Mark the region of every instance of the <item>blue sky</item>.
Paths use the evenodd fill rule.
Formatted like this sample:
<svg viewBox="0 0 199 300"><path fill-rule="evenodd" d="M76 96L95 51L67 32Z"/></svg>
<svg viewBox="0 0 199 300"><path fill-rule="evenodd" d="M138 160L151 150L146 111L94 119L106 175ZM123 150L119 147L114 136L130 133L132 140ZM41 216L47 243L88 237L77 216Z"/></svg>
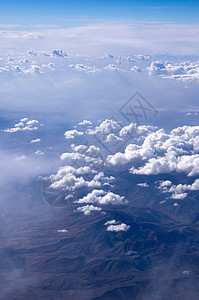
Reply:
<svg viewBox="0 0 199 300"><path fill-rule="evenodd" d="M198 23L199 17L199 0L185 1L146 1L148 0L138 1L129 0L117 1L109 0L93 1L89 0L85 1L76 0L72 1L55 0L31 1L12 1L0 1L0 24L11 24L15 23L28 25L36 23L40 23L45 24L50 23L63 25L65 23L70 22L70 19L80 18L83 19L90 19L127 20L155 22L167 22L190 23Z"/></svg>

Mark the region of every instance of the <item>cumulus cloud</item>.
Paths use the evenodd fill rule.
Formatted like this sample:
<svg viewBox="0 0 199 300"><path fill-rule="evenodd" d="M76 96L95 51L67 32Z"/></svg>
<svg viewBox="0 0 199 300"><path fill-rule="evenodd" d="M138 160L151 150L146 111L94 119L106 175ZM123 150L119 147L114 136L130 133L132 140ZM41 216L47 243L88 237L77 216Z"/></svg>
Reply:
<svg viewBox="0 0 199 300"><path fill-rule="evenodd" d="M199 161L199 126L184 126L173 129L170 133L166 133L163 129L150 128L150 130L143 131L143 127L139 133L140 128L137 128L133 144L129 144L125 149L124 152L118 152L113 155L108 155L106 162L108 166L119 166L127 164L133 174L148 175L166 173L174 172L185 173L189 176L195 176L199 174L199 169L198 165Z"/></svg>
<svg viewBox="0 0 199 300"><path fill-rule="evenodd" d="M106 230L108 231L115 232L124 231L128 231L130 227L131 226L124 224L126 223L121 223L123 224L115 225L109 225Z"/></svg>
<svg viewBox="0 0 199 300"><path fill-rule="evenodd" d="M74 139L75 136L80 136L84 134L83 132L77 131L75 128L74 130L66 131L64 134L66 139Z"/></svg>
<svg viewBox="0 0 199 300"><path fill-rule="evenodd" d="M73 64L69 65L70 68L74 68L74 69L81 72L92 73L100 72L101 71L98 67L97 69L95 66L90 67L92 66L88 66L81 64Z"/></svg>
<svg viewBox="0 0 199 300"><path fill-rule="evenodd" d="M112 220L108 221L104 224L105 226L110 225L114 225L118 223L116 220Z"/></svg>
<svg viewBox="0 0 199 300"><path fill-rule="evenodd" d="M124 204L127 202L123 199L125 198L120 196L120 195L112 193L113 192L106 192L102 190L94 190L86 196L81 199L78 200L77 203L97 203L101 205L109 205L107 204L118 205Z"/></svg>
<svg viewBox="0 0 199 300"><path fill-rule="evenodd" d="M92 188L96 188L101 186L101 181L103 176L104 178L104 174L101 172L93 177L93 179L89 181L84 179L84 177L82 176L77 176L74 174L70 172L68 172L63 176L59 179L57 181L55 176L53 175L50 176L50 181L51 179L52 183L50 186L50 188L57 189L62 188L60 189L71 191L75 191L75 190L83 187Z"/></svg>
<svg viewBox="0 0 199 300"><path fill-rule="evenodd" d="M134 123L130 123L129 125L122 127L122 128L119 133L119 136L122 137L126 136L128 134L132 134L130 135L137 134L137 125Z"/></svg>
<svg viewBox="0 0 199 300"><path fill-rule="evenodd" d="M87 206L79 207L77 209L78 212L82 212L86 215L88 215L93 211L100 211L101 209L100 207L96 207L92 205L85 205Z"/></svg>
<svg viewBox="0 0 199 300"><path fill-rule="evenodd" d="M78 123L77 125L81 126L88 125L92 125L92 122L89 120L83 120L83 121Z"/></svg>
<svg viewBox="0 0 199 300"><path fill-rule="evenodd" d="M171 193L171 197L172 199L181 200L185 199L188 195L188 192L193 191L199 191L199 179L196 179L193 183L188 185L186 184L181 184L175 185L170 181L161 181L158 188L164 193Z"/></svg>
<svg viewBox="0 0 199 300"><path fill-rule="evenodd" d="M110 134L107 136L105 141L109 144L113 144L125 141L121 138L112 133L113 134Z"/></svg>
<svg viewBox="0 0 199 300"><path fill-rule="evenodd" d="M173 199L174 199L178 200L176 199L180 200L185 199L187 197L187 193L183 193L175 194L175 193L170 197Z"/></svg>
<svg viewBox="0 0 199 300"><path fill-rule="evenodd" d="M20 120L20 122L15 124L14 127L12 127L7 129L1 130L5 132L13 133L21 131L28 131L37 130L41 125L38 120L29 120L28 118L24 118Z"/></svg>
<svg viewBox="0 0 199 300"><path fill-rule="evenodd" d="M61 49L54 49L51 51L51 55L53 55L58 56L64 58L62 57L66 57L69 55L66 53Z"/></svg>
<svg viewBox="0 0 199 300"><path fill-rule="evenodd" d="M69 153L64 153L60 156L61 160L65 161L66 164L71 165L77 164L79 166L88 166L88 165L92 168L100 168L103 164L103 162L101 158L99 157L95 158L91 157L87 154L83 154L76 152L73 152Z"/></svg>
<svg viewBox="0 0 199 300"><path fill-rule="evenodd" d="M130 227L131 226L127 225L124 223L119 224L120 222L115 220L115 219L108 221L103 225L107 226L107 229L105 230L115 232L124 231L128 231Z"/></svg>
<svg viewBox="0 0 199 300"><path fill-rule="evenodd" d="M98 126L96 126L94 130L89 129L87 132L88 134L92 135L100 133L107 135L116 133L120 131L121 127L117 121L110 119L106 119Z"/></svg>
<svg viewBox="0 0 199 300"><path fill-rule="evenodd" d="M190 62L188 61L179 63L175 63L158 61L153 61L149 67L147 68L149 72L149 75L159 75L164 78L176 79L180 80L185 81L199 80L199 62Z"/></svg>
<svg viewBox="0 0 199 300"><path fill-rule="evenodd" d="M112 64L107 65L105 68L104 66L104 70L113 71L124 71L120 68L117 67L119 66Z"/></svg>
<svg viewBox="0 0 199 300"><path fill-rule="evenodd" d="M131 143L126 146L123 152L117 152L112 155L106 155L102 160L101 153L101 149L94 144L90 145L88 144L71 145L72 152L63 153L60 157L65 166L61 167L55 174L49 177L50 183L50 188L64 190L68 192L73 192L83 187L87 190L84 197L74 200L77 204L86 204L85 207L86 214L89 214L89 207L96 206L100 208L105 205L124 205L129 202L124 197L115 193L110 189L114 188L114 177L110 175L115 173L115 169L121 168L137 175L153 175L177 172L178 173L185 173L189 176L197 176L199 173L199 151L198 144L199 126L184 126L175 128L169 132L156 127L147 125L137 126L133 123L123 127L118 121L107 119L96 126L88 129L85 127L83 134L88 134L89 137L97 134L101 134L106 137L115 136L119 138L132 134ZM163 192L171 193L170 199L179 200L185 199L188 195L189 191L198 190L199 185L197 180L191 185L174 185L170 180L166 180L159 183L159 189ZM147 182L139 182L138 186L144 188L148 187ZM92 125L87 120L84 124ZM70 194L66 197L74 198ZM109 177L105 176L108 171ZM121 225L117 223L111 225ZM104 166L104 172L101 171Z"/></svg>

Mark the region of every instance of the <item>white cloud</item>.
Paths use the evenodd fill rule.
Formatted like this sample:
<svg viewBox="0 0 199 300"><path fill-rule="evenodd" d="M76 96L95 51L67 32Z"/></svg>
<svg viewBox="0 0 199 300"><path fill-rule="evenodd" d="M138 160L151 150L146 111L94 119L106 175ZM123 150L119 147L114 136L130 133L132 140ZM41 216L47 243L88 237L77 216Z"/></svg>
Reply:
<svg viewBox="0 0 199 300"><path fill-rule="evenodd" d="M136 65L134 66L129 70L136 72L141 72L141 68Z"/></svg>
<svg viewBox="0 0 199 300"><path fill-rule="evenodd" d="M120 68L117 67L119 66L112 64L107 65L105 68L104 66L104 70L113 71L124 71Z"/></svg>
<svg viewBox="0 0 199 300"><path fill-rule="evenodd" d="M92 125L92 122L89 120L83 120L83 121L78 123L77 125L81 126L88 125Z"/></svg>
<svg viewBox="0 0 199 300"><path fill-rule="evenodd" d="M39 138L35 139L30 141L31 145L33 143L37 143L41 141L41 139Z"/></svg>
<svg viewBox="0 0 199 300"><path fill-rule="evenodd" d="M109 144L113 144L125 141L121 138L112 133L113 134L109 134L106 138L106 142Z"/></svg>
<svg viewBox="0 0 199 300"><path fill-rule="evenodd" d="M149 72L149 75L159 75L163 77L164 78L176 79L180 80L185 81L199 80L199 62L187 62L189 61L174 64L169 62L155 61L153 61L150 66L150 67L147 68Z"/></svg>
<svg viewBox="0 0 199 300"><path fill-rule="evenodd" d="M110 225L114 225L118 223L116 220L109 220L111 221L107 221L104 225L106 226Z"/></svg>
<svg viewBox="0 0 199 300"><path fill-rule="evenodd" d="M20 120L20 122L15 124L14 127L13 127L6 129L5 129L1 131L12 133L22 131L30 131L37 130L38 128L38 126L42 126L42 124L40 124L38 120L28 120L28 118L24 118Z"/></svg>
<svg viewBox="0 0 199 300"><path fill-rule="evenodd" d="M195 176L199 174L199 166L198 168L199 160L199 126L184 126L176 128L169 133L165 133L164 129L148 128L137 128L133 144L129 144L123 152L118 152L113 155L109 155L106 160L107 166L111 167L114 166L127 165L127 168L130 167L133 174L148 175L166 173L174 172L185 173L189 176Z"/></svg>
<svg viewBox="0 0 199 300"><path fill-rule="evenodd" d="M129 125L125 126L121 129L119 133L120 137L123 137L127 135L128 134L132 134L130 135L136 134L137 136L137 127L135 123L130 123Z"/></svg>
<svg viewBox="0 0 199 300"><path fill-rule="evenodd" d="M78 200L77 203L93 203L98 202L99 196L106 194L105 193L105 191L101 190L93 190L93 191L86 196L85 196L81 199Z"/></svg>
<svg viewBox="0 0 199 300"><path fill-rule="evenodd" d="M46 35L42 33L35 32L21 31L2 31L1 29L0 34L0 38L9 39L13 39L18 40L23 39L28 40L32 39L31 40L43 39Z"/></svg>
<svg viewBox="0 0 199 300"><path fill-rule="evenodd" d="M51 55L53 55L58 56L64 58L62 57L67 57L68 56L67 53L66 53L61 49L56 49L58 50L55 49L51 51Z"/></svg>
<svg viewBox="0 0 199 300"><path fill-rule="evenodd" d="M78 200L77 203L97 203L100 205L109 205L107 204L118 205L124 204L127 202L123 199L125 198L120 196L120 195L112 193L113 192L106 192L102 190L94 190L86 196L81 199Z"/></svg>
<svg viewBox="0 0 199 300"><path fill-rule="evenodd" d="M97 173L96 171L92 169L88 166L84 166L77 168L77 169L71 166L64 166L66 167L61 167L56 174L50 176L49 179L50 179L52 183L51 182L50 188L57 189L63 189L69 191L74 191L79 188L83 187L92 188L99 188L102 184L105 181L109 181L109 178L105 177L103 172L101 172ZM91 175L90 180L84 179L84 175L89 175L87 174Z"/></svg>
<svg viewBox="0 0 199 300"><path fill-rule="evenodd" d="M84 134L83 132L80 132L75 129L74 130L66 131L64 134L66 139L74 139L75 136L80 136Z"/></svg>
<svg viewBox="0 0 199 300"><path fill-rule="evenodd" d="M93 135L98 133L102 133L106 135L107 135L119 132L121 128L121 127L118 123L117 121L113 120L106 119L106 120L102 122L99 126L96 126L94 130L88 130L87 133Z"/></svg>
<svg viewBox="0 0 199 300"><path fill-rule="evenodd" d="M172 199L181 200L185 199L187 197L187 193L182 193L178 194L173 194L171 197Z"/></svg>
<svg viewBox="0 0 199 300"><path fill-rule="evenodd" d="M87 206L79 207L77 209L78 212L82 212L86 215L88 215L93 211L100 211L101 209L100 207L96 207L92 205L85 205Z"/></svg>
<svg viewBox="0 0 199 300"><path fill-rule="evenodd" d="M99 157L94 158L88 155L88 153L83 154L78 152L73 152L71 153L64 153L60 156L61 160L65 161L66 164L71 165L77 164L79 166L89 166L92 168L98 168L102 167L103 163L103 160Z"/></svg>
<svg viewBox="0 0 199 300"><path fill-rule="evenodd" d="M145 183L138 183L137 185L141 187L148 187L149 185L148 184L144 182Z"/></svg>
<svg viewBox="0 0 199 300"><path fill-rule="evenodd" d="M16 159L14 160L18 161L23 160L27 158L25 155L21 155L23 156L16 157Z"/></svg>
<svg viewBox="0 0 199 300"><path fill-rule="evenodd" d="M184 199L188 196L188 191L199 191L199 179L196 179L193 183L188 185L186 184L181 184L175 185L170 181L166 181L160 182L159 189L164 193L170 193L172 194L171 197L173 199L183 200Z"/></svg>
<svg viewBox="0 0 199 300"><path fill-rule="evenodd" d="M97 134L101 134L107 137L112 136L125 136L130 132L134 134L130 144L125 148L124 152L118 152L113 155L106 156L105 170L110 173L115 171L115 167L129 170L131 173L141 175L152 175L177 172L180 173L185 173L189 176L195 176L199 175L199 154L197 144L198 142L199 126L185 126L176 128L167 133L162 129L152 126L141 125L137 127L132 123L122 128L118 121L111 120L105 120L93 129L89 129L89 135ZM61 189L73 192L78 189L84 187L88 189L87 195L75 201L76 203L95 204L99 206L106 205L123 205L127 203L124 197L107 190L105 191L105 186L111 188L114 186L114 177L107 177L100 171L104 164L104 160L100 158L101 152L100 148L93 145L77 145L71 144L72 152L64 153L60 156L61 160L67 165L59 169L56 174L50 176L51 183L50 187L56 189ZM188 191L194 190L198 190L199 183L197 181L190 185L180 185L174 186L170 180L160 182L159 187L161 191L171 193L170 199L182 200L188 196ZM144 188L148 187L147 182L141 182L136 185Z"/></svg>
<svg viewBox="0 0 199 300"><path fill-rule="evenodd" d="M69 65L70 68L74 68L74 69L81 72L92 73L100 72L101 71L98 67L97 69L95 66L90 67L92 66L88 66L81 64L73 64Z"/></svg>
<svg viewBox="0 0 199 300"><path fill-rule="evenodd" d="M44 152L40 150L36 150L38 151L35 151L35 154L39 156L45 155L44 154Z"/></svg>
<svg viewBox="0 0 199 300"><path fill-rule="evenodd" d="M165 187L171 186L172 184L172 182L168 180L164 181L162 181L160 185L160 187L164 188Z"/></svg>
<svg viewBox="0 0 199 300"><path fill-rule="evenodd" d="M107 231L115 232L124 231L128 231L130 227L131 226L124 224L126 223L123 223L119 225L110 225L107 227Z"/></svg>

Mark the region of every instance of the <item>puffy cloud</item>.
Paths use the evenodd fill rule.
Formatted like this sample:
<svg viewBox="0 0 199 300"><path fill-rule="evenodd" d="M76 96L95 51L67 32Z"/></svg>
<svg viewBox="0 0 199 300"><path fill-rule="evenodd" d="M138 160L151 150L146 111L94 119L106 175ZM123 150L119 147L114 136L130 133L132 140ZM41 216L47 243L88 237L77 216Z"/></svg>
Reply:
<svg viewBox="0 0 199 300"><path fill-rule="evenodd" d="M124 152L125 153L117 152L117 153L113 155L109 155L107 158L107 164L111 166L118 166L135 162L142 159L142 156L140 151L141 147L137 145L133 144L129 144L126 148Z"/></svg>
<svg viewBox="0 0 199 300"><path fill-rule="evenodd" d="M129 125L125 126L120 130L119 135L121 137L123 137L127 135L128 134L132 134L130 135L137 134L137 127L135 123L130 123Z"/></svg>
<svg viewBox="0 0 199 300"><path fill-rule="evenodd" d="M93 158L99 157L101 149L100 151L100 148L95 146L96 145L92 145L88 147L85 153L87 154L85 155L88 155Z"/></svg>
<svg viewBox="0 0 199 300"><path fill-rule="evenodd" d="M115 225L109 225L106 230L108 231L115 232L124 231L128 231L130 227L131 226L124 224L126 223L121 223L123 224Z"/></svg>
<svg viewBox="0 0 199 300"><path fill-rule="evenodd" d="M82 212L86 215L88 215L93 211L101 211L101 208L100 207L96 207L92 205L85 205L87 206L79 207L77 209L78 212Z"/></svg>
<svg viewBox="0 0 199 300"><path fill-rule="evenodd" d="M26 118L23 118L19 121L24 122L28 121L28 118L24 117Z"/></svg>
<svg viewBox="0 0 199 300"><path fill-rule="evenodd" d="M64 134L66 139L74 139L75 136L80 136L84 134L83 132L77 131L75 128L74 130L66 131Z"/></svg>
<svg viewBox="0 0 199 300"><path fill-rule="evenodd" d="M176 63L157 61L153 61L148 69L150 75L159 75L165 78L176 79L180 80L185 81L199 80L199 62L193 62L185 61L187 62Z"/></svg>
<svg viewBox="0 0 199 300"><path fill-rule="evenodd" d="M60 229L62 230L57 230L58 233L67 233L69 231L65 229Z"/></svg>
<svg viewBox="0 0 199 300"><path fill-rule="evenodd" d="M108 221L104 224L105 226L109 225L113 225L119 223L115 220L112 220Z"/></svg>
<svg viewBox="0 0 199 300"><path fill-rule="evenodd" d="M109 134L106 138L106 142L110 144L113 144L125 141L121 138L112 133L113 134Z"/></svg>
<svg viewBox="0 0 199 300"><path fill-rule="evenodd" d="M173 194L171 197L172 199L181 200L186 198L187 197L187 193L182 193L178 194Z"/></svg>
<svg viewBox="0 0 199 300"><path fill-rule="evenodd" d="M107 226L107 229L105 230L115 232L124 231L128 231L130 227L131 226L127 225L124 223L118 224L121 222L119 222L114 219L109 221L108 221L103 225Z"/></svg>
<svg viewBox="0 0 199 300"><path fill-rule="evenodd" d="M87 133L93 135L98 133L102 133L106 135L113 134L111 133L116 133L120 131L121 127L117 121L110 119L106 119L106 120L102 122L99 126L96 126L94 130L88 130Z"/></svg>
<svg viewBox="0 0 199 300"><path fill-rule="evenodd" d="M51 55L58 56L64 58L62 57L66 57L69 55L66 53L61 49L55 49L51 51Z"/></svg>
<svg viewBox="0 0 199 300"><path fill-rule="evenodd" d="M100 69L93 66L94 67L84 65L82 64L72 64L68 66L71 68L73 68L78 71L83 72L81 71L88 73L94 73L102 71Z"/></svg>
<svg viewBox="0 0 199 300"><path fill-rule="evenodd" d="M101 149L93 144L89 146L87 142L85 145L71 145L72 152L64 153L59 157L66 165L58 170L56 174L50 176L51 183L50 188L61 189L71 192L83 187L88 189L87 195L74 202L81 204L91 204L100 206L107 205L119 205L127 203L124 197L107 190L113 187L114 181L113 177L106 177L104 173L99 171L104 167L104 172L108 171L109 174L117 168L121 166L125 169L134 174L141 175L151 175L175 172L181 173L185 173L190 176L195 176L199 174L199 163L198 142L199 126L184 126L176 128L167 133L165 130L152 126L143 125L138 127L133 123L123 127L118 121L107 119L94 128L86 129L81 133L91 135L96 135L100 134L107 139L113 140L113 137L123 138L129 134L132 135L131 143L121 152L117 152L113 155L108 155L103 158L101 156ZM197 181L191 187L182 185L174 186L171 181L167 180L160 183L160 187L161 191L171 193L170 198L178 200L183 199L188 196L188 191L195 189L196 191L199 185ZM137 185L144 188L149 187L146 182L137 183ZM113 226L119 224L109 224ZM90 123L86 121L85 124Z"/></svg>
<svg viewBox="0 0 199 300"><path fill-rule="evenodd" d="M122 69L117 67L117 65L111 64L107 65L105 68L104 66L104 70L115 71L115 70L122 71L124 71Z"/></svg>
<svg viewBox="0 0 199 300"><path fill-rule="evenodd" d="M24 118L20 120L20 122L15 124L14 127L13 127L6 129L5 129L1 131L12 133L22 131L28 131L37 130L38 128L38 126L42 126L43 125L38 123L40 122L37 120L28 120L28 118Z"/></svg>
<svg viewBox="0 0 199 300"><path fill-rule="evenodd" d="M105 193L105 191L101 190L94 190L86 196L81 199L78 200L77 203L93 203L98 202L99 196L104 195Z"/></svg>
<svg viewBox="0 0 199 300"><path fill-rule="evenodd" d="M73 191L78 188L85 187L83 186L88 186L88 184L84 179L83 177L77 177L74 175L70 173L67 173L64 177L59 180L53 182L50 186L50 188L57 189L59 188L64 189L69 191Z"/></svg>
<svg viewBox="0 0 199 300"><path fill-rule="evenodd" d="M126 203L126 200L125 202L124 197L122 197L119 195L115 194L111 192L108 192L105 196L99 197L98 203L99 202L101 204L110 204L110 203L114 205L118 205Z"/></svg>
<svg viewBox="0 0 199 300"><path fill-rule="evenodd" d="M172 184L172 182L167 180L167 181L160 182L159 187L160 190L164 193L169 193L173 194L171 196L172 199L181 200L185 199L188 195L188 191L199 191L199 179L196 179L193 183L188 185L186 184L180 184L176 185Z"/></svg>
<svg viewBox="0 0 199 300"><path fill-rule="evenodd" d="M77 203L97 203L101 205L106 205L110 204L117 205L125 204L127 202L123 199L125 198L120 196L120 195L112 193L113 192L106 192L102 190L94 190L86 196L81 199L78 200Z"/></svg>
<svg viewBox="0 0 199 300"><path fill-rule="evenodd" d="M90 181L84 179L83 175L85 174L84 171L87 171L81 168L76 172L72 170L73 168L72 169L67 171L65 167L65 170L58 171L58 173L50 176L51 183L50 188L57 189L61 189L69 191L74 191L82 187L93 188L100 187L101 185L101 180L103 181L104 176L103 172L99 172L101 173L95 175Z"/></svg>
<svg viewBox="0 0 199 300"><path fill-rule="evenodd" d="M92 125L92 122L89 120L83 120L83 121L78 123L77 125L81 126L88 125Z"/></svg>
<svg viewBox="0 0 199 300"><path fill-rule="evenodd" d="M198 165L199 161L199 126L184 126L173 129L170 133L166 133L162 128L158 130L154 127L148 128L141 126L136 129L133 140L134 143L128 145L123 152L118 152L113 155L109 155L106 160L106 164L111 168L113 166L127 165L127 168L130 167L130 171L134 174L139 174L148 175L166 173L175 172L182 173L182 172L186 173L190 176L194 176L199 174L199 169Z"/></svg>
<svg viewBox="0 0 199 300"><path fill-rule="evenodd" d="M164 188L172 185L172 182L168 180L164 181L162 181L160 185L161 188Z"/></svg>
<svg viewBox="0 0 199 300"><path fill-rule="evenodd" d="M30 120L25 123L29 126L31 126L39 124L39 121L38 120Z"/></svg>
<svg viewBox="0 0 199 300"><path fill-rule="evenodd" d="M66 161L64 162L68 165L72 165L76 164L79 166L89 166L92 168L99 168L103 166L103 160L99 157L94 158L90 156L86 153L84 154L77 152L72 152L70 153L64 153L60 156L61 160Z"/></svg>

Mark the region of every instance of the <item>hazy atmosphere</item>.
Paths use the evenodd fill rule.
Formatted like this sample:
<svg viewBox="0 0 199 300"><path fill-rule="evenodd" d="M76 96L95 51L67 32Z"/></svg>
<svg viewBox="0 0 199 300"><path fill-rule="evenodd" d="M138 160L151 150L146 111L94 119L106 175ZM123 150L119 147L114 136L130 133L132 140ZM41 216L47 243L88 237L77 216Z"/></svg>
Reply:
<svg viewBox="0 0 199 300"><path fill-rule="evenodd" d="M168 300L199 300L199 99L199 5L198 1L88 1L45 1L10 1L0 3L0 235L0 299L11 300L35 299L106 300Z"/></svg>

